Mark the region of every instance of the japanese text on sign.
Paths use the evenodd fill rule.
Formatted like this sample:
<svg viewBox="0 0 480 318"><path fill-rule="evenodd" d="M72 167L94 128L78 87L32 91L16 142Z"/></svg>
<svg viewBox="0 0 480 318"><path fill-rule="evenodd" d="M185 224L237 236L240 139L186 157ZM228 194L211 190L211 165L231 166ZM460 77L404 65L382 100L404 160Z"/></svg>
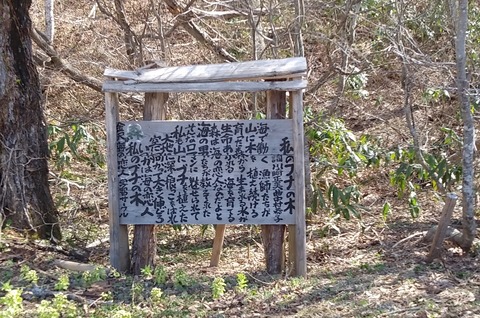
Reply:
<svg viewBox="0 0 480 318"><path fill-rule="evenodd" d="M120 222L124 224L293 224L295 199L293 149L292 144L292 120L260 120L256 121L165 121L119 122L117 128L118 170L120 210Z"/></svg>

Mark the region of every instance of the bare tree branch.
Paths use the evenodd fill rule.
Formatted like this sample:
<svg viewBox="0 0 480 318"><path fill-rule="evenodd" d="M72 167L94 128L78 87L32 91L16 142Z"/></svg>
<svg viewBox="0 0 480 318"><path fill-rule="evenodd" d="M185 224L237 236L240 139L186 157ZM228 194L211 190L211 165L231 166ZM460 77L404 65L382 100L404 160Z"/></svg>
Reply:
<svg viewBox="0 0 480 318"><path fill-rule="evenodd" d="M74 67L67 61L63 60L52 46L48 44L44 38L39 31L32 27L31 32L32 38L36 45L48 56L49 60L43 59L44 62L42 66L45 66L59 71L66 75L76 82L83 84L95 90L95 91L102 92L102 82L96 78L86 75L82 74L79 70Z"/></svg>
<svg viewBox="0 0 480 318"><path fill-rule="evenodd" d="M197 40L219 56L221 58L226 60L230 62L238 62L238 60L229 53L222 47L216 44L212 38L192 21L195 17L193 13L187 9L183 9L175 0L164 0L170 13L179 19L178 24L179 25L175 24L174 27L181 26ZM167 36L172 33L170 31L165 35Z"/></svg>

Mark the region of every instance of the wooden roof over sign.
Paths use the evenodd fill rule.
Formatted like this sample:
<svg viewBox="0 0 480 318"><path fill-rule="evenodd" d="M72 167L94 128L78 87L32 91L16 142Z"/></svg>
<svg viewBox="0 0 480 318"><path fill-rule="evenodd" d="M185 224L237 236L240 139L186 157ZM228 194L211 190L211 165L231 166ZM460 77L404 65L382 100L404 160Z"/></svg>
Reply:
<svg viewBox="0 0 480 318"><path fill-rule="evenodd" d="M306 75L307 68L306 59L301 57L273 60L261 60L244 62L201 65L180 66L151 69L142 69L130 71L111 69L106 69L104 74L108 79L104 83L103 88L105 92L191 92L214 91L260 91L271 90L294 91L306 88L307 82L301 78ZM276 79L280 80L291 79L288 81L275 81ZM267 79L271 81L263 82Z"/></svg>

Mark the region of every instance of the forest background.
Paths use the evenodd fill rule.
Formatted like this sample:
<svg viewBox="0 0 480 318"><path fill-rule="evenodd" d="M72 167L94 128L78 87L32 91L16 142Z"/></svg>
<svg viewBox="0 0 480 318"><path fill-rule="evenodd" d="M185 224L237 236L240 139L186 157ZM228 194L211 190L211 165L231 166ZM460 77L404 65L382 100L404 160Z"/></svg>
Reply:
<svg viewBox="0 0 480 318"><path fill-rule="evenodd" d="M0 243L2 315L54 315L58 313L99 317L288 315L333 317L372 316L451 317L480 315L478 307L480 282L476 240L471 251L465 252L455 243L448 242L440 262L425 263L430 244L422 239L440 217L446 192L456 192L461 197L463 122L456 79L455 35L457 22L456 1L307 1L302 2L241 0L235 1L95 1L59 1L48 11L43 1L34 1L30 12L39 36L34 42L34 55L40 75L49 133L51 190L58 210L63 237L60 249L22 236L5 224ZM302 54L307 58L309 86L305 93L305 130L311 171L307 231L308 279L265 274L260 229L254 226L227 227L225 249L219 269L208 268L213 227L159 227L157 268L146 268L140 277L122 276L108 268L108 218L106 185L104 104L101 86L104 68L135 69L149 65L168 66L215 63L289 57ZM170 94L167 119L253 119L266 117L263 94L217 93L191 94ZM466 52L471 108L476 121L480 26L480 7L476 1L470 1ZM142 115L142 96L133 94L121 96L121 119L138 121ZM62 259L99 265L81 273L57 266ZM461 230L462 208L460 203L453 212L452 226Z"/></svg>

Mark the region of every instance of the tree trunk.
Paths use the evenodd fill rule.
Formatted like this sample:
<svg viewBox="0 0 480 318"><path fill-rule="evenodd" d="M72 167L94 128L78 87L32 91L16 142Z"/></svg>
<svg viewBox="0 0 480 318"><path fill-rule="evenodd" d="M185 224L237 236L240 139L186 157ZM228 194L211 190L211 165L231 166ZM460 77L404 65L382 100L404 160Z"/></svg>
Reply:
<svg viewBox="0 0 480 318"><path fill-rule="evenodd" d="M32 0L18 0L14 2L7 0L0 0L0 68L0 185L1 191L0 200L0 208L4 218L10 221L13 228L20 229L25 229L41 238L61 239L61 235L57 219L57 213L49 189L47 156L48 158L47 129L43 113L42 99L38 75L32 59L32 53L30 33L31 23L28 12Z"/></svg>
<svg viewBox="0 0 480 318"><path fill-rule="evenodd" d="M462 155L463 175L462 189L463 201L463 217L462 250L469 251L473 243L476 234L475 207L474 174L474 165L475 131L473 115L471 111L468 89L469 86L466 73L466 39L468 20L468 0L459 0L456 28L456 42L455 46L456 52L457 78L457 86L463 121L463 151Z"/></svg>

